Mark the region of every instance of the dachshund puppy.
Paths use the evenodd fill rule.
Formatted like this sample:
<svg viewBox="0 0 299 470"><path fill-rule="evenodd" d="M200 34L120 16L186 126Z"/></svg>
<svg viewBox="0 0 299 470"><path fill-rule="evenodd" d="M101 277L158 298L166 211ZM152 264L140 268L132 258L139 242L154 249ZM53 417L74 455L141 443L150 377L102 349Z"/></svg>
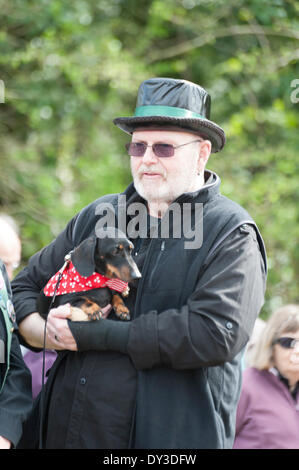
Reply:
<svg viewBox="0 0 299 470"><path fill-rule="evenodd" d="M126 320L130 319L129 309L125 306L122 296L128 295L128 283L141 277L139 270L132 257L133 245L119 229L107 228L98 232L98 236L90 236L65 257L65 264L58 273L53 276L41 292L37 300L37 309L42 317L46 319L50 306L53 308L70 302L72 312L71 321L84 321L97 320L103 317L102 309L110 303L119 319ZM55 293L55 300L51 306L51 302Z"/></svg>

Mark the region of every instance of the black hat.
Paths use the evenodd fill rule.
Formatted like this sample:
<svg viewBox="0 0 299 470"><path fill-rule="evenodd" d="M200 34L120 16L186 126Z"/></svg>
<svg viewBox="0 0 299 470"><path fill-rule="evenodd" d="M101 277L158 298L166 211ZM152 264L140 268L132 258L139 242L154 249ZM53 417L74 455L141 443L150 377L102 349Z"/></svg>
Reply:
<svg viewBox="0 0 299 470"><path fill-rule="evenodd" d="M113 120L114 124L124 131L130 134L139 127L153 126L154 125L166 127L178 127L184 130L193 132L212 142L212 152L217 152L221 150L225 143L225 134L222 128L209 119L210 115L211 98L207 91L198 85L188 81L168 78L152 78L145 81L140 85L138 93L136 109L133 117L120 117Z"/></svg>

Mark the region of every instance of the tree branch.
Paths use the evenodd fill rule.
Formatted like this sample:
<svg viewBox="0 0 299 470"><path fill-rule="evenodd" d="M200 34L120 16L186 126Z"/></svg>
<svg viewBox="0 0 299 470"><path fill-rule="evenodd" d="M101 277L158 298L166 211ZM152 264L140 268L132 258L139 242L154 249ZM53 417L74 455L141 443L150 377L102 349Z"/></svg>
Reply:
<svg viewBox="0 0 299 470"><path fill-rule="evenodd" d="M149 55L148 63L150 64L157 61L171 58L189 52L189 51L203 46L214 41L215 39L229 36L250 35L255 35L260 37L262 33L265 36L273 36L284 37L294 39L299 39L299 32L291 29L275 30L270 27L262 27L259 25L252 25L249 26L245 25L236 25L229 28L221 28L216 31L212 31L204 36L197 37L193 39L174 46Z"/></svg>

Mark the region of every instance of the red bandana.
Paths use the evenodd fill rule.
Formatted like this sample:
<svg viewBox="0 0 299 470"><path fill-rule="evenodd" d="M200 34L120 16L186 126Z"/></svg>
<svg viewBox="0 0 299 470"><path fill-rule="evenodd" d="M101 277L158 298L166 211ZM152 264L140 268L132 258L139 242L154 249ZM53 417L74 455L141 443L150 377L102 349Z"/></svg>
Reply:
<svg viewBox="0 0 299 470"><path fill-rule="evenodd" d="M124 293L122 294L127 296L128 288L128 283L125 282L118 279L110 279L98 273L94 273L88 277L81 276L76 270L71 261L54 275L48 282L44 289L45 296L53 296L60 273L63 272L56 294L56 295L60 295L91 290L91 289L108 287L113 290Z"/></svg>

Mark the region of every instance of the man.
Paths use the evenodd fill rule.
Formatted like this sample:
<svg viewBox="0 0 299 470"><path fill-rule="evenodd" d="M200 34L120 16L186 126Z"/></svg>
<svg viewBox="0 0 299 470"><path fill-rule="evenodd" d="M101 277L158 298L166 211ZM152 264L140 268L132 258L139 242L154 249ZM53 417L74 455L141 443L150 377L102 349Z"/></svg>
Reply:
<svg viewBox="0 0 299 470"><path fill-rule="evenodd" d="M22 425L32 406L31 389L31 376L23 361L18 339L15 332L16 328L14 313L11 297L11 291L5 267L0 259L0 449L8 449L17 445L22 433Z"/></svg>
<svg viewBox="0 0 299 470"><path fill-rule="evenodd" d="M9 280L11 282L13 278L14 272L20 264L22 247L18 227L13 218L5 214L0 214L0 258L4 263ZM43 352L37 353L21 346L21 351L23 355L24 361L31 373L32 383L32 393L34 399L37 396L41 388L42 384ZM46 364L45 368L46 372L52 365L56 357L55 351L47 351L45 357Z"/></svg>
<svg viewBox="0 0 299 470"><path fill-rule="evenodd" d="M18 235L18 229L13 219L5 214L0 214L0 256L6 268L7 274L11 281L13 277L13 271L19 266L21 258L21 243L20 239Z"/></svg>
<svg viewBox="0 0 299 470"><path fill-rule="evenodd" d="M231 448L234 440L235 414L241 383L241 357L264 299L266 272L266 258L262 240L254 221L244 209L220 194L220 179L216 174L205 169L210 153L220 151L226 142L223 130L209 119L210 97L204 89L190 82L165 78L155 78L143 82L140 87L134 117L116 118L114 123L132 136L132 142L127 145L134 182L121 195L108 195L92 203L73 218L62 233L46 248L32 257L28 266L14 282L15 303L21 332L31 346L41 347L44 324L35 311L35 298L48 279L61 268L66 254L100 227L109 212L114 214L117 227L128 231L134 243L134 256L143 277L131 287L127 303L133 319L129 322L118 321L110 314L108 319L87 323L68 322L69 306L63 306L52 310L48 317L48 346L61 351L47 381L44 446L50 448ZM137 223L133 215L136 208L141 212L141 206L148 213Z"/></svg>

